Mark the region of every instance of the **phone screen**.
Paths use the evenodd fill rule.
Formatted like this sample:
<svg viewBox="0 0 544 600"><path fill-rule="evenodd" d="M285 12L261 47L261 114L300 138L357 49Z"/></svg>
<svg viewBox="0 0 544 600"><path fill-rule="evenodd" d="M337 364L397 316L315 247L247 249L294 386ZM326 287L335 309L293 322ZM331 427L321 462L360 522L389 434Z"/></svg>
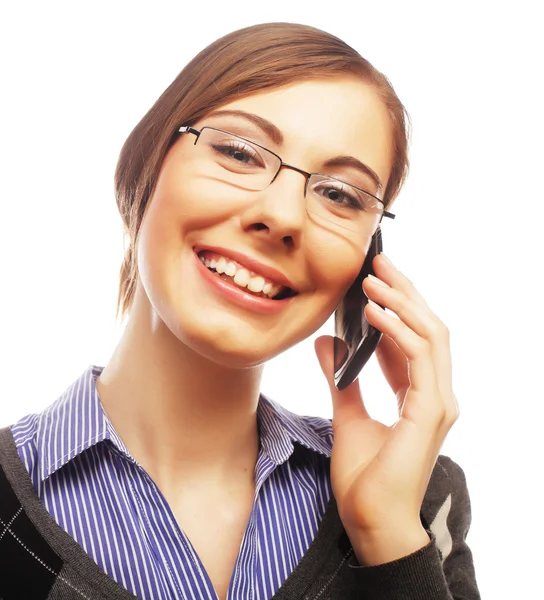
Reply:
<svg viewBox="0 0 544 600"><path fill-rule="evenodd" d="M362 289L362 280L370 274L374 274L372 267L372 259L383 250L380 226L378 227L372 239L364 262L360 272L342 300L335 313L334 367L335 371L334 378L337 389L342 390L355 380L366 363L375 350L381 338L382 333L368 323L364 313L364 308L368 302L367 298Z"/></svg>

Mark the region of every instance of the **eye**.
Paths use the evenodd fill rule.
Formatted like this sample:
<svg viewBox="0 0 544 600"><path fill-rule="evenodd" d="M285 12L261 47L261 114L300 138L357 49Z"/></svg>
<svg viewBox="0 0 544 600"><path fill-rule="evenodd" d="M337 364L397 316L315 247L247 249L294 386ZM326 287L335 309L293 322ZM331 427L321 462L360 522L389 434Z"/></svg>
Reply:
<svg viewBox="0 0 544 600"><path fill-rule="evenodd" d="M348 208L356 210L366 210L366 203L363 194L351 186L340 181L335 181L330 180L322 181L312 187L312 193L316 194L335 207L344 208Z"/></svg>
<svg viewBox="0 0 544 600"><path fill-rule="evenodd" d="M265 166L259 155L254 148L237 140L227 140L224 142L218 142L213 144L213 150L220 155L221 159L226 159L231 163L246 167L261 168Z"/></svg>

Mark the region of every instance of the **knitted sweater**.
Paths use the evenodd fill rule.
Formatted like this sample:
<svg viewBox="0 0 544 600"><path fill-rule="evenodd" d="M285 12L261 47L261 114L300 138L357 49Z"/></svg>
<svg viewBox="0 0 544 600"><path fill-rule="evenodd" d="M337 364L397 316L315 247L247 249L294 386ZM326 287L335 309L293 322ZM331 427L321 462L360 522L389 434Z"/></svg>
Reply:
<svg viewBox="0 0 544 600"><path fill-rule="evenodd" d="M332 496L313 542L300 562L271 600L479 600L471 552L465 541L471 520L470 503L463 470L448 457L439 456L425 496L420 517L431 539L429 544L411 555L383 565L368 567L359 565L339 516L334 496ZM135 600L135 596L105 574L74 540L53 519L36 495L26 468L19 458L11 430L0 428L0 600Z"/></svg>

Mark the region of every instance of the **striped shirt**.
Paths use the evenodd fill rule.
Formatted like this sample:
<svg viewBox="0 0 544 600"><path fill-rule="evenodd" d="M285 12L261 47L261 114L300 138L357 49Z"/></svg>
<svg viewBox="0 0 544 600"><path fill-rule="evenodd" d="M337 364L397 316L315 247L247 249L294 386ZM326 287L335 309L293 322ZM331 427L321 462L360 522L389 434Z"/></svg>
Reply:
<svg viewBox="0 0 544 600"><path fill-rule="evenodd" d="M203 565L190 541L178 524L171 509L156 484L123 444L103 409L95 386L102 367L91 366L43 413L27 415L11 427L19 455L29 473L37 495L55 520L109 576L135 595L145 600L217 600L217 595ZM228 600L244 599L263 600L271 598L295 568L314 538L332 492L330 480L330 460L333 438L331 420L318 417L298 416L261 394L257 410L258 429L261 443L255 470L256 489L253 505L235 564L227 596Z"/></svg>

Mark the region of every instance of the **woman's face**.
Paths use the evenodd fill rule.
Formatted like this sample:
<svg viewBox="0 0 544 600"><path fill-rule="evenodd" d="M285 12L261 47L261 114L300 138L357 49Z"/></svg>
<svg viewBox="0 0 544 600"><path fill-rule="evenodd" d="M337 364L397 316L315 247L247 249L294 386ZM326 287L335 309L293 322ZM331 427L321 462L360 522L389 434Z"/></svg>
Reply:
<svg viewBox="0 0 544 600"><path fill-rule="evenodd" d="M305 175L283 167L274 182L262 191L247 190L247 186L228 183L205 161L193 134L183 134L177 139L164 160L157 185L143 218L138 245L139 287L136 300L147 297L159 320L183 343L214 362L237 368L257 365L313 334L332 314L362 266L371 237L353 228L343 228L307 212L304 195ZM387 111L374 88L356 79L344 78L303 82L237 99L215 110L193 126L197 129L207 126L227 131L260 144L278 154L284 162L308 172L324 173L350 183L365 181L365 190L377 194L376 182L345 161L335 166L324 165L334 157L353 157L374 171L385 189L392 165L392 136ZM243 286L249 279L251 287L273 294L281 283L297 293L286 299L272 300ZM283 141L265 124L259 124L254 115L271 123ZM219 261L234 277L213 270ZM243 111L247 116L224 111Z"/></svg>

